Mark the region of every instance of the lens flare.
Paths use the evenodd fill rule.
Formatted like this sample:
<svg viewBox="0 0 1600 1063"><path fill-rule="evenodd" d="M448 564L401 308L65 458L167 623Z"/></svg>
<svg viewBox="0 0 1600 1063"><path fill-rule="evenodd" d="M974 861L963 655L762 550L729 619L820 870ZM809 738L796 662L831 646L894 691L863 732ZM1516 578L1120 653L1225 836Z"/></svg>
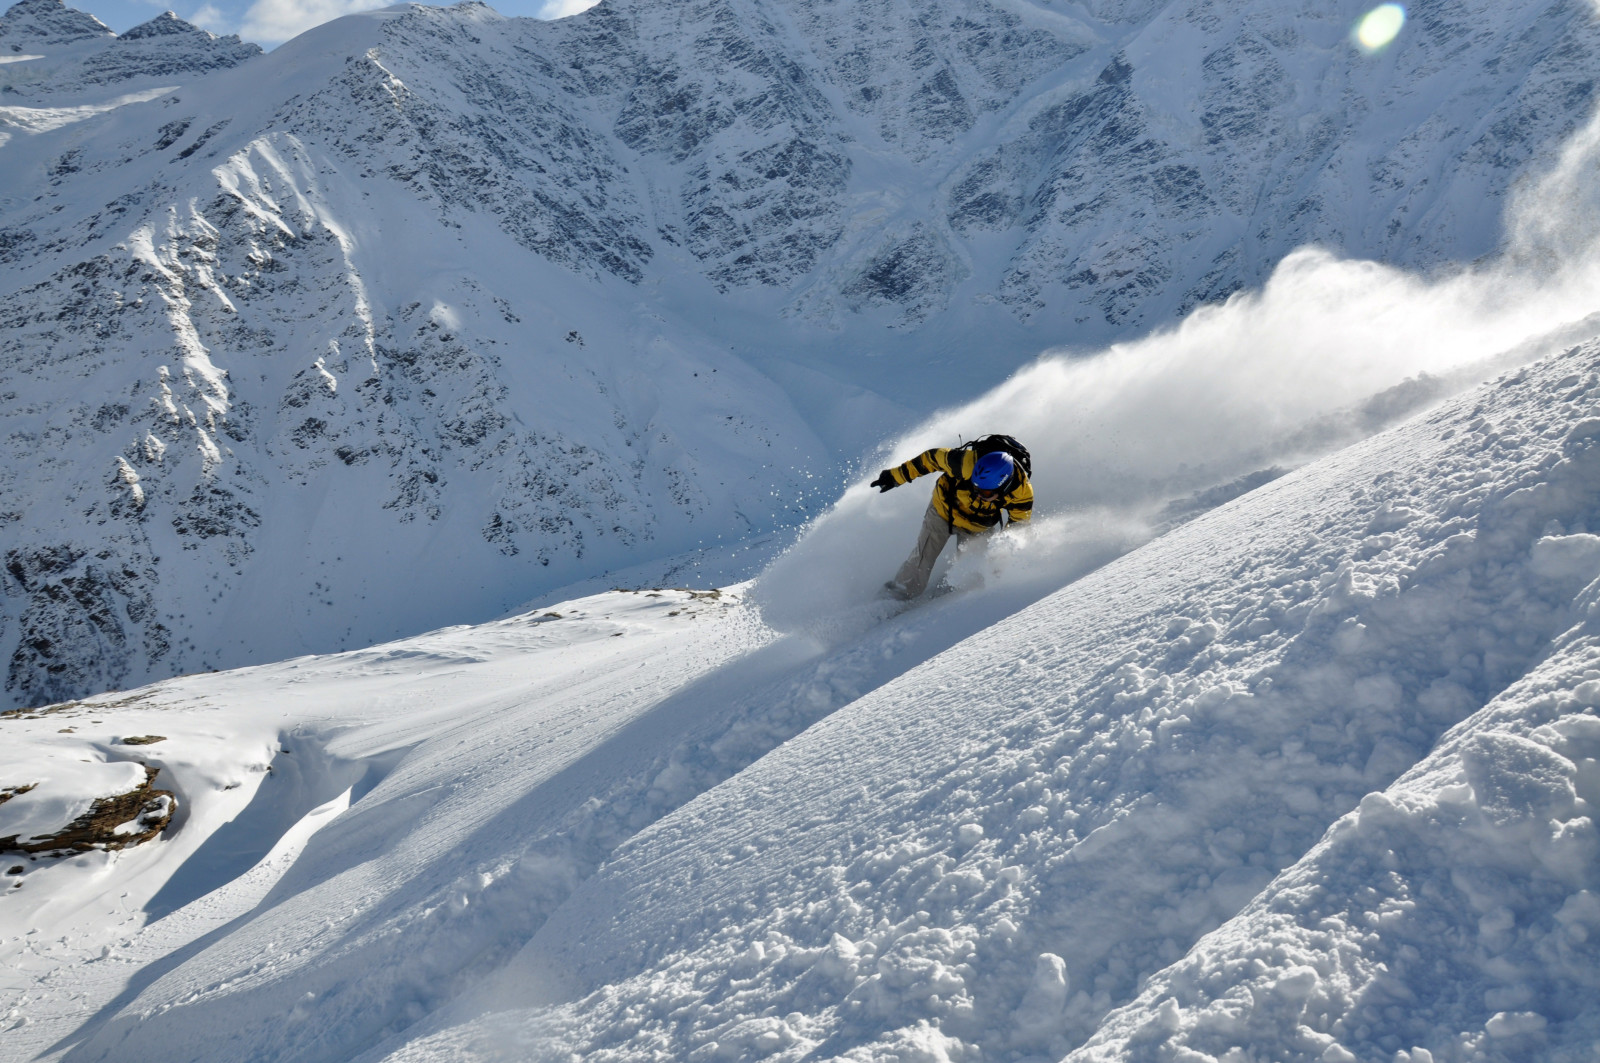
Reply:
<svg viewBox="0 0 1600 1063"><path fill-rule="evenodd" d="M1406 9L1399 3L1385 3L1368 12L1358 23L1355 30L1355 41L1362 50L1370 54L1381 49L1393 41L1406 22Z"/></svg>

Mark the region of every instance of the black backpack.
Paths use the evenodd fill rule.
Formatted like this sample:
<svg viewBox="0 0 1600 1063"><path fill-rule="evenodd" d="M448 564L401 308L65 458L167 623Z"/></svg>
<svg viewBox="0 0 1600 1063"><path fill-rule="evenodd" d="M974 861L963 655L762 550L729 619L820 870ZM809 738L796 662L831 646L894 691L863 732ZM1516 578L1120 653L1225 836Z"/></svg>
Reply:
<svg viewBox="0 0 1600 1063"><path fill-rule="evenodd" d="M1031 458L1028 450L1012 436L1003 434L990 434L979 438L966 445L966 449L972 450L977 458L996 451L1002 451L1010 455L1021 470L1025 479L1031 479Z"/></svg>

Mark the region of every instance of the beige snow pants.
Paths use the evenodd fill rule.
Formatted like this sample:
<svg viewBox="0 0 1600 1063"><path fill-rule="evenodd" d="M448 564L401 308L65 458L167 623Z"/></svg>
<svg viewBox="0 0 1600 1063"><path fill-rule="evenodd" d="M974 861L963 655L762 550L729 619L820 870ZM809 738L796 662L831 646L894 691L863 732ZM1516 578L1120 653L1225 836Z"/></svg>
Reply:
<svg viewBox="0 0 1600 1063"><path fill-rule="evenodd" d="M906 599L918 597L925 591L937 559L952 536L958 539L958 549L976 534L956 529L938 513L931 502L926 510L916 544L897 573L892 586L898 595Z"/></svg>

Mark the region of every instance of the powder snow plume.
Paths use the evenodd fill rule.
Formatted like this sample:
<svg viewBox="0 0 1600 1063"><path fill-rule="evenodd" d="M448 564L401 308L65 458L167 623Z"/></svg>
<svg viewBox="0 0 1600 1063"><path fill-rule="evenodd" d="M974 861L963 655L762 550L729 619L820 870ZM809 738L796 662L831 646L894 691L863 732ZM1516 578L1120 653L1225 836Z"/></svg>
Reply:
<svg viewBox="0 0 1600 1063"><path fill-rule="evenodd" d="M1550 171L1524 182L1508 213L1506 249L1495 259L1426 276L1306 247L1283 260L1264 287L1197 310L1174 328L1083 356L1055 350L966 406L944 411L866 458L861 479L759 578L755 593L767 622L784 631L811 627L872 600L909 550L932 485L930 477L883 495L865 485L881 467L991 432L1016 435L1033 453L1036 525L1008 544L995 540L954 564L948 582L972 590L984 574L1043 596L1155 533L1165 522L1216 504L1313 458L1344 447L1484 379L1595 334L1600 260L1594 173L1600 158L1600 118L1567 143Z"/></svg>

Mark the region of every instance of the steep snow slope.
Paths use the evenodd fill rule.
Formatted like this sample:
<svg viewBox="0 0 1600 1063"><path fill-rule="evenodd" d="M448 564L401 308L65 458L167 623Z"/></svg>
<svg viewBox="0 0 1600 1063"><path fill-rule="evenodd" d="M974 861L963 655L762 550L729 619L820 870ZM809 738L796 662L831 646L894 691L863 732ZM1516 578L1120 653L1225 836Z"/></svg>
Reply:
<svg viewBox="0 0 1600 1063"><path fill-rule="evenodd" d="M115 39L52 0L25 0L5 16L6 162L0 169L0 373L5 590L0 632L9 704L36 704L178 673L366 643L494 613L583 577L800 522L859 454L916 417L983 391L1047 347L1098 345L1259 281L1305 240L1402 263L1435 265L1495 251L1507 192L1581 123L1592 96L1595 20L1579 3L1418 5L1395 47L1367 57L1346 36L1362 5L1240 4L868 3L613 0L559 23L504 19L481 5L391 9L329 24L262 57L162 19Z"/></svg>
<svg viewBox="0 0 1600 1063"><path fill-rule="evenodd" d="M1124 544L1085 531L1080 517L1051 517L982 560L983 584L897 615L877 604L780 638L736 600L613 593L504 622L357 653L167 682L125 705L110 697L2 724L29 749L63 741L120 761L116 735L164 733L171 755L155 752L195 811L169 839L130 852L32 864L0 904L11 969L12 1042L51 1059L469 1059L1047 1059L1079 1050L1085 1059L1586 1059L1594 1041L1595 715L1592 599L1600 569L1600 342L1589 342L1501 378L1398 428L1299 469L1087 573ZM270 824L244 849L216 825L242 807L241 824ZM286 840L245 876L235 877L282 830Z"/></svg>

